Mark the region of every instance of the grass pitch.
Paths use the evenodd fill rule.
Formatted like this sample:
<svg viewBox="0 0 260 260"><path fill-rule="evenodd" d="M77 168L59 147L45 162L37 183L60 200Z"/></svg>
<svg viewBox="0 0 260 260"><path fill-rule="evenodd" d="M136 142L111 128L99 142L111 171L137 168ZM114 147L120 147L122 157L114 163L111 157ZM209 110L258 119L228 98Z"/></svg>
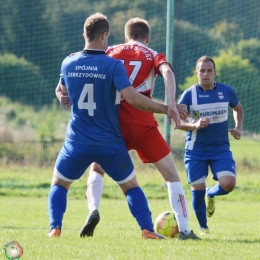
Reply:
<svg viewBox="0 0 260 260"><path fill-rule="evenodd" d="M103 199L100 208L101 220L96 228L93 238L79 238L79 231L87 215L86 200L69 199L67 210L64 217L62 234L61 238L47 238L48 229L47 198L29 198L1 197L0 234L0 244L3 248L6 243L15 240L22 246L24 253L21 259L40 260L61 259L65 260L78 259L114 259L130 260L156 259L260 259L260 239L258 229L260 215L259 210L260 203L253 201L242 202L236 201L229 202L217 200L215 216L208 220L211 233L203 237L201 241L179 241L173 238L162 241L146 240L141 239L141 233L135 221L129 212L126 202L122 200ZM150 200L149 204L154 218L160 213L169 209L168 200ZM190 227L198 234L198 226L194 215L190 208ZM0 259L5 259L3 250Z"/></svg>
<svg viewBox="0 0 260 260"><path fill-rule="evenodd" d="M161 260L184 259L188 260L215 259L260 259L260 238L259 234L260 204L260 193L259 154L253 149L243 149L250 153L246 155L240 155L243 162L238 164L237 183L235 190L226 196L216 197L216 210L214 216L208 220L210 234L203 236L201 241L179 241L173 238L161 241L141 239L141 232L137 224L131 215L124 197L111 179L105 176L104 183L104 192L100 208L101 220L95 230L94 237L88 238L80 238L79 232L88 214L85 195L87 178L86 174L72 185L68 195L68 204L63 223L62 236L57 239L51 239L47 237L49 229L47 206L47 200L53 168L37 168L16 166L0 167L0 203L1 207L0 220L0 246L3 250L0 254L0 259L6 259L4 252L4 245L11 241L18 241L24 252L21 260L51 260L56 259L67 260L82 259L105 260ZM137 163L134 157L139 182L148 198L153 220L161 213L171 209L168 200L167 189L160 175L152 165L142 165ZM177 162L189 207L190 226L197 235L199 230L198 223L191 207L190 187L187 183L181 160ZM210 174L207 182L209 186L215 184Z"/></svg>

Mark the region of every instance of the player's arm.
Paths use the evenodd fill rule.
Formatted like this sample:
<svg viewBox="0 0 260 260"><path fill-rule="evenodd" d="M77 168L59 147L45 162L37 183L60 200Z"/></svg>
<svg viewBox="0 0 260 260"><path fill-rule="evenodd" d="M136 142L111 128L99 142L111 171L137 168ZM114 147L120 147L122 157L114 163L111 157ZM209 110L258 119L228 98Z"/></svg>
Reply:
<svg viewBox="0 0 260 260"><path fill-rule="evenodd" d="M161 103L156 102L135 91L135 89L131 86L129 86L120 91L120 93L123 97L127 103L128 103L132 106L140 110L141 110L153 113L167 114L169 118L173 118L173 116L170 112L168 115L168 106L165 105Z"/></svg>
<svg viewBox="0 0 260 260"><path fill-rule="evenodd" d="M205 117L194 120L193 120L189 118L185 119L186 120L182 119L180 121L180 125L179 129L181 130L188 131L201 129L207 127L210 123L210 119L208 118L203 118Z"/></svg>
<svg viewBox="0 0 260 260"><path fill-rule="evenodd" d="M167 63L163 63L159 66L159 70L163 78L167 96L169 106L176 106L176 86L175 77L173 72L169 64Z"/></svg>
<svg viewBox="0 0 260 260"><path fill-rule="evenodd" d="M208 118L203 117L195 119L190 117L189 119L188 117L185 119L181 119L180 122L181 123L179 129L185 131L189 131L201 129L207 127L210 123L210 119ZM181 96L179 102L179 104L184 104L187 106L188 110L188 112L190 112L191 96L191 92L189 91L185 91Z"/></svg>
<svg viewBox="0 0 260 260"><path fill-rule="evenodd" d="M165 87L165 90L167 94L168 105L168 109L169 111L170 109L174 116L173 120L174 120L176 129L177 128L179 128L180 124L180 115L177 108L176 103L176 97L175 99L176 93L176 87L175 78L172 70L169 64L167 63L163 63L159 66L159 70L163 78Z"/></svg>
<svg viewBox="0 0 260 260"><path fill-rule="evenodd" d="M235 123L235 128L231 130L230 129L231 134L235 139L239 140L241 138L242 132L242 128L244 116L244 113L242 105L239 103L233 108L233 116Z"/></svg>
<svg viewBox="0 0 260 260"><path fill-rule="evenodd" d="M59 82L55 90L55 92L56 96L60 103L68 108L71 106L71 105L68 95L66 87L64 86Z"/></svg>
<svg viewBox="0 0 260 260"><path fill-rule="evenodd" d="M171 67L168 63L163 63L159 65L159 70L162 76L164 81L165 89L167 95L168 105L168 109L172 110L175 115L175 124L178 128L180 125L180 118L185 119L186 119L187 115L187 109L186 105L182 104L176 104L176 83L174 74Z"/></svg>

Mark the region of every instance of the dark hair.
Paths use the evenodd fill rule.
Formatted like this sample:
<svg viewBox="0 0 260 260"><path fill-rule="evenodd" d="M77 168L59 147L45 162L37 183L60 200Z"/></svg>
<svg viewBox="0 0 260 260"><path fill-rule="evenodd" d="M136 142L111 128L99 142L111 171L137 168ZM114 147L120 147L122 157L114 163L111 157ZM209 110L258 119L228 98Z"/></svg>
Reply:
<svg viewBox="0 0 260 260"><path fill-rule="evenodd" d="M128 39L136 40L138 39L142 39L142 40L146 39L146 37L150 35L150 29L149 25L147 21L138 17L137 17L130 19L125 25L125 37Z"/></svg>
<svg viewBox="0 0 260 260"><path fill-rule="evenodd" d="M199 62L212 62L213 64L213 68L215 72L216 70L216 66L214 60L209 56L203 56L199 58L196 63L196 68L197 70L197 66Z"/></svg>
<svg viewBox="0 0 260 260"><path fill-rule="evenodd" d="M95 13L87 18L84 24L83 31L84 29L84 33L89 42L90 42L99 38L101 34L102 34L105 32L109 32L109 23L107 17L101 13Z"/></svg>

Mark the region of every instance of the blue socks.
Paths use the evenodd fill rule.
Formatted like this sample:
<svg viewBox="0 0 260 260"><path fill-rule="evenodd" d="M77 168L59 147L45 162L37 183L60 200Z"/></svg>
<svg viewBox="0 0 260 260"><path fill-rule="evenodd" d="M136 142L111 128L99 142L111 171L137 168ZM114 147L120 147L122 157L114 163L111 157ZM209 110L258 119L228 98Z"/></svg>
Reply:
<svg viewBox="0 0 260 260"><path fill-rule="evenodd" d="M50 225L50 230L54 229L52 228L57 228L61 229L63 216L66 210L67 200L67 195L68 191L64 187L57 185L53 185L55 186L52 186L49 192L48 201L48 210Z"/></svg>
<svg viewBox="0 0 260 260"><path fill-rule="evenodd" d="M210 187L210 189L208 189L207 195L211 198L213 198L215 196L219 196L228 194L230 192L225 191L219 184L214 185L216 186Z"/></svg>
<svg viewBox="0 0 260 260"><path fill-rule="evenodd" d="M135 187L127 191L126 196L128 202L129 208L132 214L136 219L141 229L141 230L146 229L153 232L153 224L147 200L141 188L139 187ZM63 216L66 210L67 200L67 195L68 191L63 187L58 185L53 185L50 190L48 200L48 209L50 225L50 230L57 228L61 229Z"/></svg>
<svg viewBox="0 0 260 260"><path fill-rule="evenodd" d="M208 228L207 223L206 211L205 196L206 191L204 190L193 190L191 191L192 195L192 206L196 215L198 221L200 226L200 228ZM219 196L228 194L230 192L226 192L219 184L214 185L216 186L211 187L208 191L207 195L211 198L212 198L215 196Z"/></svg>
<svg viewBox="0 0 260 260"><path fill-rule="evenodd" d="M208 228L207 224L206 209L205 198L204 200L206 190L193 190L191 191L192 195L192 206L196 215L198 221L200 226L200 228Z"/></svg>
<svg viewBox="0 0 260 260"><path fill-rule="evenodd" d="M146 229L152 232L154 231L153 226L152 218L151 217L151 213L149 209L148 203L146 198L145 195L140 187L130 188L126 193L126 197L130 211L135 218L139 225L141 229L141 230Z"/></svg>

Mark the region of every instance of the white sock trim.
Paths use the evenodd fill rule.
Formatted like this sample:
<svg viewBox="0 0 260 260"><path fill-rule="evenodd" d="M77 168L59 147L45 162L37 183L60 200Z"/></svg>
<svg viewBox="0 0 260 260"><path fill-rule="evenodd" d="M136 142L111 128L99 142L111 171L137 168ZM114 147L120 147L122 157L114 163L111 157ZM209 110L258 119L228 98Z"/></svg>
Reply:
<svg viewBox="0 0 260 260"><path fill-rule="evenodd" d="M93 171L90 171L89 173L89 177L87 183L87 190L86 192L88 204L88 208L91 213L94 210L98 210L99 208L100 202L103 192L103 179L102 175L97 172Z"/></svg>
<svg viewBox="0 0 260 260"><path fill-rule="evenodd" d="M188 225L189 216L188 215L188 208L187 203L182 185L180 182L174 182L170 183L168 182L167 184L170 203L173 210L174 211L176 220L178 224L179 230L183 232L188 233L190 232L190 229Z"/></svg>

